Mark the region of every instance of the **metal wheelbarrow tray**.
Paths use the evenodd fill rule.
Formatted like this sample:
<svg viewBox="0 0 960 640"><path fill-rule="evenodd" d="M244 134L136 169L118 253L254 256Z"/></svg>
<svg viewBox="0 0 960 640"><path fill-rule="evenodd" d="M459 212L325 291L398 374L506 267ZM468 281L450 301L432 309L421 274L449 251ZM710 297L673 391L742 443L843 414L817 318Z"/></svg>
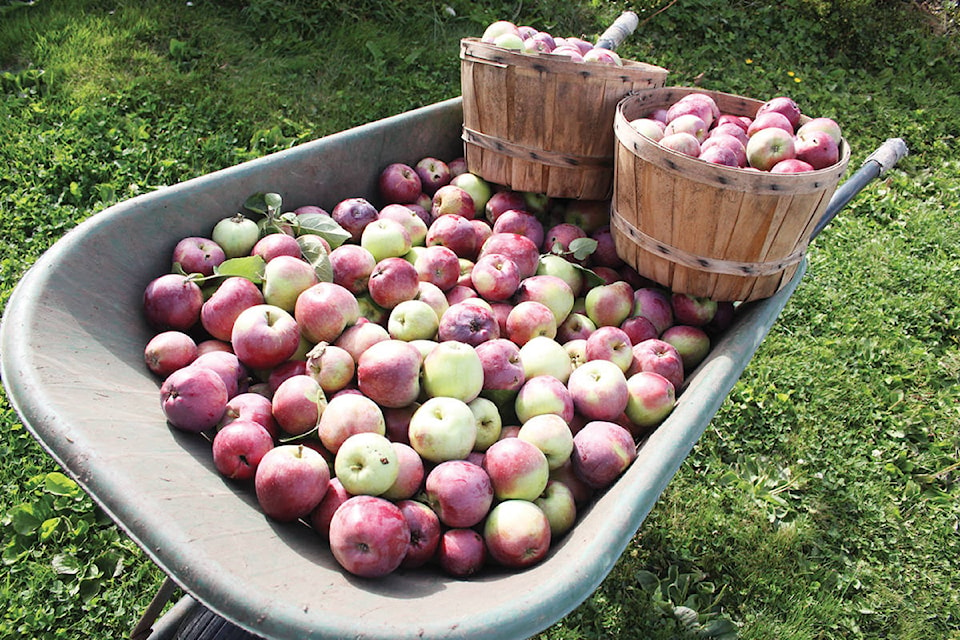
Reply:
<svg viewBox="0 0 960 640"><path fill-rule="evenodd" d="M249 194L271 191L282 194L286 210L305 204L331 205L350 196L376 197L376 172L391 161L413 162L428 155L450 159L462 155L460 97L327 137L120 203L86 220L56 243L28 272L12 294L2 323L2 376L9 398L28 429L51 455L167 575L201 603L241 627L268 638L525 638L551 625L583 602L607 575L743 371L802 277L802 268L788 286L769 299L745 305L734 324L687 383L673 414L640 446L638 459L616 484L599 497L541 564L517 573L488 569L479 577L458 581L431 569L398 572L383 580L360 580L341 570L324 542L303 523L277 524L262 515L251 487L226 480L214 468L207 439L170 429L161 413L157 380L143 364L143 349L152 333L141 318L142 291L150 279L168 270L171 247L183 236L208 234L216 220L239 211Z"/></svg>

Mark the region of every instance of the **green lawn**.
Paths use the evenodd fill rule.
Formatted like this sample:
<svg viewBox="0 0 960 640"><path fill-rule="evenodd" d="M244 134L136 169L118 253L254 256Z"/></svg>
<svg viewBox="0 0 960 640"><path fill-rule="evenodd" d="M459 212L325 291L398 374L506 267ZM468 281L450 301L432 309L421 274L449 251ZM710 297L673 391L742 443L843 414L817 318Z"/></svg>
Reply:
<svg viewBox="0 0 960 640"><path fill-rule="evenodd" d="M164 2L0 0L0 305L32 262L76 223L118 201L343 129L460 94L458 41L502 17L561 33L594 37L628 5L641 15L641 27L620 50L624 56L670 68L670 82L761 98L788 93L809 113L834 117L844 126L856 167L886 138L903 137L912 152L895 169L861 193L814 242L805 279L716 417L609 577L583 605L542 634L542 638L685 638L674 608L688 605L708 627L698 636L757 638L960 638L960 290L960 163L955 150L960 129L960 58L956 0L926 4L879 0L757 2L737 0L523 2L283 0ZM0 584L0 638L119 638L131 629L164 577L58 468L25 431L5 396L0 393L0 524L4 577Z"/></svg>

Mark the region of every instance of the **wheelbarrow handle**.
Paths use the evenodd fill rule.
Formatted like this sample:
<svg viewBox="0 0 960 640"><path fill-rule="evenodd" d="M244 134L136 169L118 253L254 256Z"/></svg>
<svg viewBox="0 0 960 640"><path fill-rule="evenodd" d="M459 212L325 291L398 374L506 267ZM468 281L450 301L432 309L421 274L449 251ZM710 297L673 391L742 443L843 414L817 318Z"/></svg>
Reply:
<svg viewBox="0 0 960 640"><path fill-rule="evenodd" d="M824 213L811 234L811 240L817 236L848 203L868 184L891 168L900 160L908 155L908 149L904 140L899 138L889 138L868 157L857 171L836 189Z"/></svg>
<svg viewBox="0 0 960 640"><path fill-rule="evenodd" d="M610 25L598 39L595 45L596 47L610 50L614 50L628 37L635 31L639 23L639 17L634 11L625 11Z"/></svg>

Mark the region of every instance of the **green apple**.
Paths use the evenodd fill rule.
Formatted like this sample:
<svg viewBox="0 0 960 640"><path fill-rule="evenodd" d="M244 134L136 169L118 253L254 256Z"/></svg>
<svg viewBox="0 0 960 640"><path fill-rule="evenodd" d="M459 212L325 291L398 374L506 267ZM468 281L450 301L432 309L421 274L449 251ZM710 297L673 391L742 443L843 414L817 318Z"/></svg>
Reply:
<svg viewBox="0 0 960 640"><path fill-rule="evenodd" d="M232 258L248 256L260 237L260 229L256 222L239 213L233 216L222 219L215 224L211 233L211 239L222 248L227 258Z"/></svg>
<svg viewBox="0 0 960 640"><path fill-rule="evenodd" d="M570 356L561 344L554 339L543 336L534 336L520 348L520 358L525 374L525 380L540 375L550 375L565 383L569 378L572 368Z"/></svg>
<svg viewBox="0 0 960 640"><path fill-rule="evenodd" d="M390 311L387 323L387 329L392 338L399 340L410 342L414 340L432 340L436 338L439 322L437 315L433 309L428 303L418 299L402 301Z"/></svg>
<svg viewBox="0 0 960 640"><path fill-rule="evenodd" d="M409 233L400 222L389 219L378 219L368 224L362 231L360 242L360 246L368 250L377 262L390 257L402 257L409 252L412 246L412 241Z"/></svg>
<svg viewBox="0 0 960 640"><path fill-rule="evenodd" d="M301 293L319 282L316 272L311 264L302 259L290 256L283 255L276 257L265 265L262 290L265 302L283 309L289 312L293 312L298 298Z"/></svg>
<svg viewBox="0 0 960 640"><path fill-rule="evenodd" d="M484 375L481 359L472 346L466 343L452 340L441 341L423 360L422 369L422 386L428 397L448 397L457 399L467 403L478 397L483 386Z"/></svg>
<svg viewBox="0 0 960 640"><path fill-rule="evenodd" d="M475 416L477 421L477 434L474 451L484 451L491 445L500 438L502 427L502 417L496 404L491 400L485 397L478 397L471 401L468 405Z"/></svg>
<svg viewBox="0 0 960 640"><path fill-rule="evenodd" d="M542 414L532 417L523 423L517 435L521 439L536 445L546 456L550 470L558 469L569 460L573 447L573 435L567 421L557 414Z"/></svg>
<svg viewBox="0 0 960 640"><path fill-rule="evenodd" d="M451 397L433 397L423 402L410 417L408 435L411 447L425 460L438 463L448 460L465 459L473 449L477 439L477 419L467 402Z"/></svg>
<svg viewBox="0 0 960 640"><path fill-rule="evenodd" d="M389 439L379 433L364 432L352 435L343 442L336 454L334 462L335 474L347 492L353 495L379 495L391 488L397 479L399 471L399 462L397 453Z"/></svg>
<svg viewBox="0 0 960 640"><path fill-rule="evenodd" d="M483 217L484 215L486 204L492 194L492 189L489 183L482 178L470 172L466 172L454 177L450 183L465 190L473 199L475 213L474 217Z"/></svg>

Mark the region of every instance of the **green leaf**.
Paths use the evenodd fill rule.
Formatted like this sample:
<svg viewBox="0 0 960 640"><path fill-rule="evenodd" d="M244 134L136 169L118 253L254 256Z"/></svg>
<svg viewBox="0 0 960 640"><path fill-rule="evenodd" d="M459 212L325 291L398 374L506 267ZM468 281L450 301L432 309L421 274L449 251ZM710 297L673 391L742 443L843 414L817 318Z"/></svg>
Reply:
<svg viewBox="0 0 960 640"><path fill-rule="evenodd" d="M42 520L38 516L34 510L33 505L24 503L13 507L10 512L11 523L14 529L18 534L27 536L33 534L41 524Z"/></svg>
<svg viewBox="0 0 960 640"><path fill-rule="evenodd" d="M39 537L41 541L45 541L54 535L62 519L60 516L55 517L44 520L39 529Z"/></svg>
<svg viewBox="0 0 960 640"><path fill-rule="evenodd" d="M78 484L64 474L59 472L50 472L45 477L45 490L53 495L66 496L76 496L80 491Z"/></svg>
<svg viewBox="0 0 960 640"><path fill-rule="evenodd" d="M660 584L659 578L651 572L644 570L639 570L634 575L635 579L643 590L647 592L652 592L659 588Z"/></svg>
<svg viewBox="0 0 960 640"><path fill-rule="evenodd" d="M351 238L351 234L342 228L330 215L319 213L306 213L295 216L299 234L313 234L321 236L326 240L332 249L339 246Z"/></svg>
<svg viewBox="0 0 960 640"><path fill-rule="evenodd" d="M303 256L314 268L318 278L322 282L333 282L333 272L332 265L325 247L317 236L310 234L298 236L297 240L300 245Z"/></svg>
<svg viewBox="0 0 960 640"><path fill-rule="evenodd" d="M53 568L58 574L69 575L75 575L79 573L82 568L78 559L71 555L63 553L54 556L51 562Z"/></svg>
<svg viewBox="0 0 960 640"><path fill-rule="evenodd" d="M600 276L592 270L572 261L571 264L584 276L584 291L588 290L598 286L604 285L606 281Z"/></svg>
<svg viewBox="0 0 960 640"><path fill-rule="evenodd" d="M274 215L282 206L282 197L276 193L266 193L258 192L248 197L243 206L246 210L266 216Z"/></svg>
<svg viewBox="0 0 960 640"><path fill-rule="evenodd" d="M568 247L568 250L576 260L585 260L595 251L598 245L597 240L587 237L582 238L577 238L571 241Z"/></svg>
<svg viewBox="0 0 960 640"><path fill-rule="evenodd" d="M214 268L214 275L226 277L236 276L243 277L257 284L262 283L265 263L262 257L258 255L240 257L228 259Z"/></svg>

